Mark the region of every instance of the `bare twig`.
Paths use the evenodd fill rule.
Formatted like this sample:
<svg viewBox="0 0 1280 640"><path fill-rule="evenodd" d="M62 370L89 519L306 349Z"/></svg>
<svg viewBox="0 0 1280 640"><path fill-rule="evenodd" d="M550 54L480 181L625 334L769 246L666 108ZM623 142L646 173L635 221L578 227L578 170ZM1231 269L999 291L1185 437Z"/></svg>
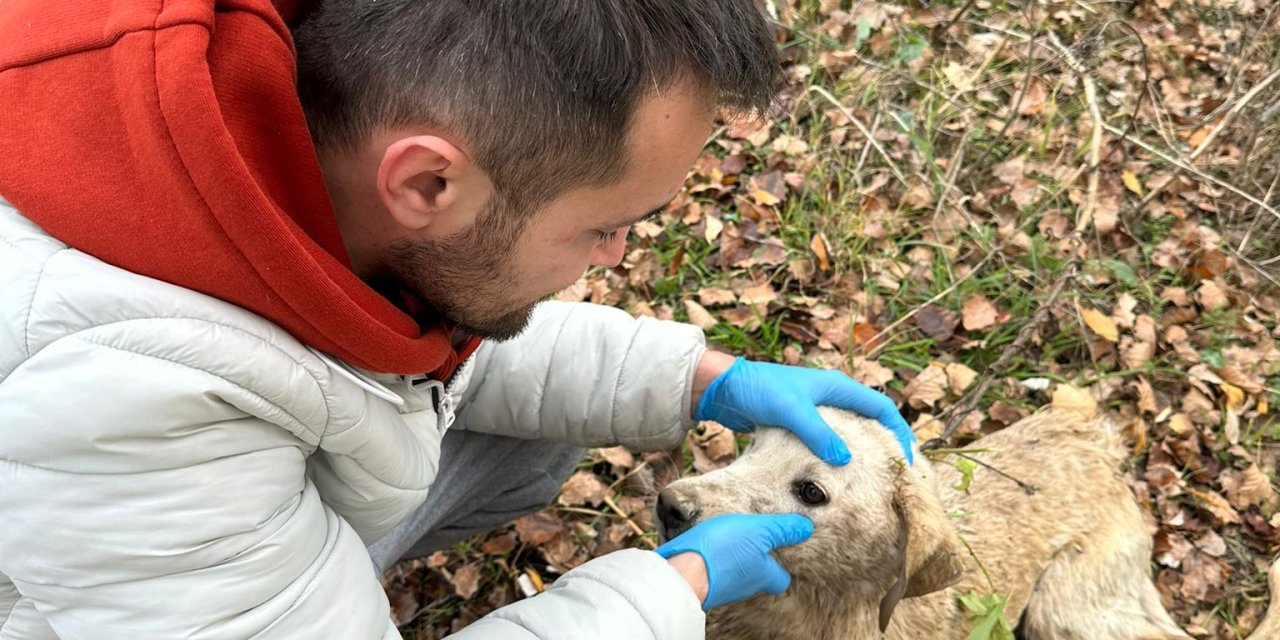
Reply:
<svg viewBox="0 0 1280 640"><path fill-rule="evenodd" d="M1210 132L1197 148L1190 153L1188 160L1193 161L1205 151L1216 138L1234 119L1249 102L1280 76L1280 69L1277 69L1257 84L1239 100L1233 105L1223 118Z"/></svg>
<svg viewBox="0 0 1280 640"><path fill-rule="evenodd" d="M956 455L988 469L1001 476L1013 482L1023 490L1028 495L1033 495L1038 491L1037 487L1021 480L1005 472L994 466L975 457L962 452L957 452Z"/></svg>
<svg viewBox="0 0 1280 640"><path fill-rule="evenodd" d="M1063 58L1066 63L1078 76L1084 88L1085 98L1090 114L1093 129L1091 137L1088 159L1088 173L1086 195L1082 205L1078 211L1075 230L1079 233L1083 233L1093 221L1099 186L1099 170L1101 162L1101 147L1104 122L1098 105L1096 84L1084 66L1051 30L1047 35L1047 39Z"/></svg>
<svg viewBox="0 0 1280 640"><path fill-rule="evenodd" d="M1229 191L1248 201L1274 217L1280 219L1280 211L1253 195L1246 192L1232 184L1205 172L1167 153L1132 135L1124 136L1122 131L1111 125L1104 123L1104 129L1140 147L1152 155L1184 172L1189 173Z"/></svg>
<svg viewBox="0 0 1280 640"><path fill-rule="evenodd" d="M1249 227L1243 235L1237 247L1236 252L1240 254L1244 253L1250 238L1262 218L1260 217L1253 217ZM1280 171L1274 175L1267 192L1262 199L1269 202L1274 194L1278 183L1280 183ZM1275 256L1263 261L1260 264L1265 266L1274 262L1280 257Z"/></svg>
<svg viewBox="0 0 1280 640"><path fill-rule="evenodd" d="M972 269L949 286L888 325L869 340L862 343L868 345L875 345L895 329L913 317L924 308L935 303L953 292L962 284L981 271L984 266L999 253L1003 245L991 251Z"/></svg>
<svg viewBox="0 0 1280 640"><path fill-rule="evenodd" d="M1041 325L1068 283L1074 279L1076 273L1078 258L1078 251L1072 251L1070 259L1055 282L1046 298L1040 305L1028 323L1021 328L1014 341L1007 346L996 361L984 371L978 383L957 402L939 417L947 416L943 433L938 437L922 445L922 449L936 449L942 447L953 434L968 413L974 409L994 380L998 377L1006 373L1014 356L1021 353L1029 341L1034 330Z"/></svg>
<svg viewBox="0 0 1280 640"><path fill-rule="evenodd" d="M626 513L620 508L612 498L606 493L603 498L605 504L620 517L621 517L628 526L639 538L642 543L652 550L657 547L646 535L645 531Z"/></svg>
<svg viewBox="0 0 1280 640"><path fill-rule="evenodd" d="M1000 130L993 139L998 140L1003 139L1019 113L1022 103L1030 88L1033 75L1032 71L1036 61L1035 57L1036 35L1032 34L1024 37L1027 44L1027 59L1026 70L1021 88L1018 91L1007 116L1003 122ZM995 144L988 144L983 152L971 166L984 166L986 160L992 155ZM1027 9L1023 8L1024 15Z"/></svg>
<svg viewBox="0 0 1280 640"><path fill-rule="evenodd" d="M1235 249L1227 245L1227 250L1239 260L1256 271L1262 277L1276 287L1280 287L1280 281L1263 267L1280 260L1280 255L1264 261L1255 261L1245 256Z"/></svg>
<svg viewBox="0 0 1280 640"><path fill-rule="evenodd" d="M609 485L608 490L613 491L626 480L648 466L647 460L642 460L640 463Z"/></svg>
<svg viewBox="0 0 1280 640"><path fill-rule="evenodd" d="M832 94L822 86L810 85L804 93L814 93L822 97L840 111L864 136L886 163L899 182L905 186L910 186L904 175L888 153L874 136L872 131L864 124Z"/></svg>

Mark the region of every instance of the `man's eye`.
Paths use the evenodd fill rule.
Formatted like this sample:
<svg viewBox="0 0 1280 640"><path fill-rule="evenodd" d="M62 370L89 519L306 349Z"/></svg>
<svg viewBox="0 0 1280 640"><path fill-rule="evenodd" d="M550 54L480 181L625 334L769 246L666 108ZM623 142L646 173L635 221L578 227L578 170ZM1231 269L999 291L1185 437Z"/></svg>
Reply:
<svg viewBox="0 0 1280 640"><path fill-rule="evenodd" d="M828 502L829 498L823 489L817 484L811 481L805 480L794 482L793 491L801 501L810 506L819 506Z"/></svg>
<svg viewBox="0 0 1280 640"><path fill-rule="evenodd" d="M620 232L619 228L608 232L600 231L594 231L600 241L607 243L614 241Z"/></svg>

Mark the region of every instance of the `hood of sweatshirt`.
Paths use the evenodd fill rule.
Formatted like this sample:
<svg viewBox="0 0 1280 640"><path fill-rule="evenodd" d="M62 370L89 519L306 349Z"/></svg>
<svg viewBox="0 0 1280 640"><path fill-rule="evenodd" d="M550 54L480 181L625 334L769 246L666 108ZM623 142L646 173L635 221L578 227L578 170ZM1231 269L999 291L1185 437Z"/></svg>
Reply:
<svg viewBox="0 0 1280 640"><path fill-rule="evenodd" d="M295 57L288 24L304 3L296 0L4 0L0 5L0 195L51 234L75 248L120 268L214 296L270 319L304 343L361 368L387 373L424 374L444 380L478 344L474 338L455 347L451 326L413 318L366 285L351 270L295 87Z"/></svg>

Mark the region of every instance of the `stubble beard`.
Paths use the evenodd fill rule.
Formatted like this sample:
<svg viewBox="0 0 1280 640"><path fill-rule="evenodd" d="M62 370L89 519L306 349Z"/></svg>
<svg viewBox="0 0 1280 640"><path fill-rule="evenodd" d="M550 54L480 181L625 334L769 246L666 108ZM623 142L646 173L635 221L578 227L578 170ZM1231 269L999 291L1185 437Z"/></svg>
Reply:
<svg viewBox="0 0 1280 640"><path fill-rule="evenodd" d="M529 324L534 309L542 300L523 302L518 299L519 275L514 268L516 245L524 229L527 216L513 216L489 206L470 229L440 241L407 240L390 247L390 275L403 287L416 295L447 323L468 334L495 341L509 340L520 334Z"/></svg>

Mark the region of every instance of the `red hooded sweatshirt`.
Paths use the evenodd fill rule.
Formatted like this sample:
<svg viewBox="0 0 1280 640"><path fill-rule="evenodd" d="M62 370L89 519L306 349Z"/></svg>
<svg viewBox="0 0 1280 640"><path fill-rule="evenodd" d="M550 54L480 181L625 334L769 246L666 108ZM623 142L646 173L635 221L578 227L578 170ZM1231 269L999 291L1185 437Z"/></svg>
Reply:
<svg viewBox="0 0 1280 640"><path fill-rule="evenodd" d="M302 0L83 0L0 0L0 194L44 230L75 248L121 268L220 298L270 319L304 343L365 369L402 374L429 373L442 380L479 344L472 339L459 351L452 346L450 329L439 323L423 327L352 274L295 88L295 57L287 24Z"/></svg>

